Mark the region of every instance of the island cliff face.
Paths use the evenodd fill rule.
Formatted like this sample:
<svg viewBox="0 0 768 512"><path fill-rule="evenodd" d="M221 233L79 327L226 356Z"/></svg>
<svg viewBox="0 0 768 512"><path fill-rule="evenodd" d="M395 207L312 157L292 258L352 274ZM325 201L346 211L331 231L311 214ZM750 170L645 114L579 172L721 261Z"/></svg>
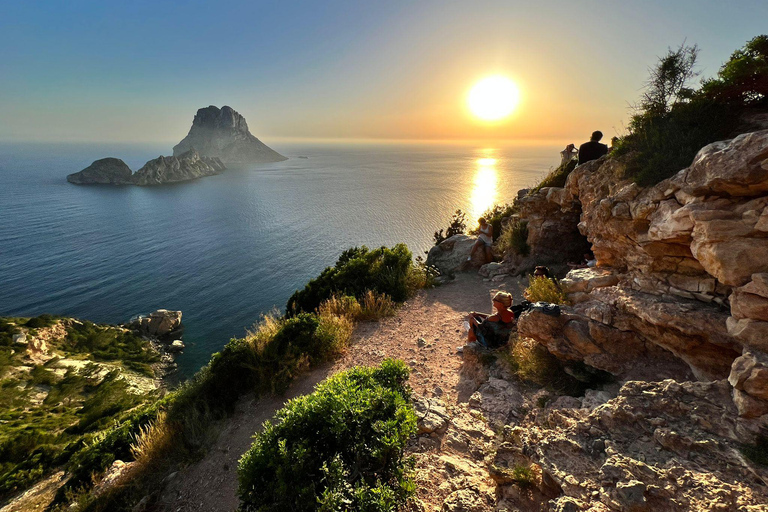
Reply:
<svg viewBox="0 0 768 512"><path fill-rule="evenodd" d="M96 161L87 168L79 172L67 176L68 182L76 184L102 184L147 186L181 182L218 174L227 169L218 158L202 157L193 149L178 156L161 156L148 162L134 174L131 170L122 160L115 158L107 158Z"/></svg>
<svg viewBox="0 0 768 512"><path fill-rule="evenodd" d="M225 165L245 165L255 163L277 162L288 159L271 149L250 133L245 118L229 106L225 106L220 109L214 106L198 109L194 118L192 126L187 136L173 148L173 156L178 156L194 148L203 156L220 158Z"/></svg>
<svg viewBox="0 0 768 512"><path fill-rule="evenodd" d="M132 183L142 186L181 182L208 176L219 174L227 168L218 158L206 157L201 157L194 148L178 156L161 156L146 163L132 178Z"/></svg>

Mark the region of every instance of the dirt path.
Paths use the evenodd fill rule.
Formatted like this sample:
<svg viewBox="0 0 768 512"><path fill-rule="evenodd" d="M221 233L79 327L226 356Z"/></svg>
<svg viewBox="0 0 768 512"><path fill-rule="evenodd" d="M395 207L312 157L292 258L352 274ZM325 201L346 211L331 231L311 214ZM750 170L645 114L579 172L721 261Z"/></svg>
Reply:
<svg viewBox="0 0 768 512"><path fill-rule="evenodd" d="M238 507L237 488L237 465L239 457L250 447L252 435L289 399L312 391L313 387L328 376L353 366L378 364L387 357L402 359L413 368L410 382L415 394L428 397L437 396L450 406L458 403L459 370L462 360L455 349L464 343L461 321L468 311L490 311L490 297L498 290L506 290L514 295L516 301L520 300L523 287L522 281L508 279L500 283L487 282L475 274L459 274L456 280L446 285L421 292L402 307L397 316L380 321L361 324L356 328L351 346L343 356L333 363L317 369L295 382L284 396L241 400L234 415L228 422L215 445L204 459L180 472L172 478L161 498L159 510L192 512L233 511Z"/></svg>

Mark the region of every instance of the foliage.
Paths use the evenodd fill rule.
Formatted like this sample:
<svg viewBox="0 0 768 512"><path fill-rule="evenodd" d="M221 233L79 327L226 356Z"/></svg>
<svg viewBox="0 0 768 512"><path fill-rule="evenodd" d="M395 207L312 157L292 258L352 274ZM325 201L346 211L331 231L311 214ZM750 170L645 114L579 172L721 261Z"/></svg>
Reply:
<svg viewBox="0 0 768 512"><path fill-rule="evenodd" d="M558 280L553 278L539 277L531 275L529 278L529 286L524 292L525 299L531 302L545 302L555 304L570 304L566 294L562 289Z"/></svg>
<svg viewBox="0 0 768 512"><path fill-rule="evenodd" d="M360 367L336 375L317 387L315 393L292 400L276 414L275 423L267 422L250 449L241 459L238 470L240 485L241 511L321 510L330 511L352 510L381 511L394 510L412 494L415 488L408 471L409 463L403 458L403 450L408 439L416 430L416 417L409 402L410 390L405 383L409 370L401 361L385 360L380 367L366 368Z"/></svg>
<svg viewBox="0 0 768 512"><path fill-rule="evenodd" d="M691 98L692 92L687 86L691 79L697 75L694 69L699 51L697 45L689 46L682 45L674 51L670 48L665 56L660 58L656 66L649 69L649 78L646 83L645 91L637 108L645 114L652 115L663 115L667 113L677 104L683 100Z"/></svg>
<svg viewBox="0 0 768 512"><path fill-rule="evenodd" d="M517 254L526 257L530 252L530 247L527 242L528 236L528 229L526 221L515 219L507 224L502 231L498 244L498 249L504 253L511 251Z"/></svg>
<svg viewBox="0 0 768 512"><path fill-rule="evenodd" d="M70 324L67 328L67 335L63 347L67 352L91 354L96 361L120 361L132 366L134 370L141 372L148 376L152 376L153 372L146 365L159 361L160 357L146 340L130 331L126 332L113 327L95 324L89 321L84 321Z"/></svg>
<svg viewBox="0 0 768 512"><path fill-rule="evenodd" d="M768 106L768 36L763 35L754 38L732 55L730 60L722 66L716 78L705 81L698 91L686 86L695 74L694 69L698 48L682 45L676 50L670 50L650 72L650 78L646 84L646 89L629 123L629 133L618 141L614 149L614 156L626 155L625 175L641 185L650 186L670 177L689 165L700 148L715 141L732 137L738 131L740 114L748 107Z"/></svg>
<svg viewBox="0 0 768 512"><path fill-rule="evenodd" d="M728 61L720 69L716 78L705 81L702 87L702 93L706 97L719 102L741 106L755 106L768 104L768 35L759 35L746 43L744 47L734 52Z"/></svg>
<svg viewBox="0 0 768 512"><path fill-rule="evenodd" d="M511 476L512 482L521 489L528 489L534 486L535 480L535 474L532 468L527 465L518 464L513 467Z"/></svg>
<svg viewBox="0 0 768 512"><path fill-rule="evenodd" d="M435 245L438 245L448 238L457 234L463 234L466 230L466 215L458 208L453 215L450 223L444 234L442 228L434 233Z"/></svg>
<svg viewBox="0 0 768 512"><path fill-rule="evenodd" d="M343 252L335 266L326 268L317 278L313 279L301 290L295 292L288 301L286 308L288 316L292 316L302 312L313 312L324 301L335 295L346 295L353 296L360 300L368 290L387 295L396 302L402 302L414 291L409 285L414 267L411 253L404 244L397 244L392 249L384 247L371 250L364 246L352 248Z"/></svg>
<svg viewBox="0 0 768 512"><path fill-rule="evenodd" d="M576 166L578 160L572 159L564 163L563 163L553 170L537 185L529 191L529 195L536 192L545 187L564 187L566 183L567 178Z"/></svg>
<svg viewBox="0 0 768 512"><path fill-rule="evenodd" d="M102 366L92 361L96 358L86 349L73 349L69 333L74 322L65 322L68 335L48 340L49 349L64 357L76 354L82 365L74 366L57 356L42 364L30 364L23 351L11 352L12 337L22 326L28 330L28 335L35 336L36 330L53 326L62 319L48 315L42 315L31 319L21 318L0 318L0 362L6 376L0 383L0 499L25 489L44 477L55 468L65 465L76 473L74 465L79 459L77 455L94 440L102 438L118 423L126 421L137 405L156 399L156 393L130 389L117 365ZM119 328L91 324L90 330L97 331L106 339L118 340L123 333ZM132 345L139 360L154 360L155 354L146 352L150 344L141 340L142 344ZM116 449L102 454L113 461ZM81 476L90 483L90 472ZM78 481L75 474L73 485Z"/></svg>

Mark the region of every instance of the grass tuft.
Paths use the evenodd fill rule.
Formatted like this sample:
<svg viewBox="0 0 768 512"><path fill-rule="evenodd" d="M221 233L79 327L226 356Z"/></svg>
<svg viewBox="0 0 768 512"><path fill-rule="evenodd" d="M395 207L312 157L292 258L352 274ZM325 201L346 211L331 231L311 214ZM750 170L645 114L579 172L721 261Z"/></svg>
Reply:
<svg viewBox="0 0 768 512"><path fill-rule="evenodd" d="M566 294L562 289L558 281L554 278L538 277L530 275L529 278L529 286L524 292L525 299L531 302L545 302L553 304L566 305L570 303Z"/></svg>

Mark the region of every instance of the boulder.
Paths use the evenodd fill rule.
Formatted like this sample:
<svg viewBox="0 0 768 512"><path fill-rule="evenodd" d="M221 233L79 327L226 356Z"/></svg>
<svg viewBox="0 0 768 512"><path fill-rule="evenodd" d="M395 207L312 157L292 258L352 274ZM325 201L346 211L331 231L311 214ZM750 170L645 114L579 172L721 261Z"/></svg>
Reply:
<svg viewBox="0 0 768 512"><path fill-rule="evenodd" d="M91 165L80 171L67 176L67 181L74 184L101 184L122 185L131 183L132 171L121 159L110 157L94 161Z"/></svg>
<svg viewBox="0 0 768 512"><path fill-rule="evenodd" d="M163 309L159 309L146 316L139 317L131 326L137 329L144 334L161 337L166 336L180 329L181 325L182 312Z"/></svg>
<svg viewBox="0 0 768 512"><path fill-rule="evenodd" d="M180 156L194 148L203 156L219 158L225 165L244 165L256 163L276 162L288 159L270 148L250 133L245 118L229 106L225 106L220 109L214 106L198 109L193 121L192 126L187 136L173 148L173 156Z"/></svg>
<svg viewBox="0 0 768 512"><path fill-rule="evenodd" d="M478 238L462 234L458 234L450 237L430 249L426 261L426 265L435 267L443 274L450 274L464 267L475 243ZM483 251L477 250L474 255L473 259L469 262L471 267L479 268L486 263Z"/></svg>
<svg viewBox="0 0 768 512"><path fill-rule="evenodd" d="M185 347L185 345L182 340L173 340L168 346L168 351L172 353L174 353L181 352Z"/></svg>

